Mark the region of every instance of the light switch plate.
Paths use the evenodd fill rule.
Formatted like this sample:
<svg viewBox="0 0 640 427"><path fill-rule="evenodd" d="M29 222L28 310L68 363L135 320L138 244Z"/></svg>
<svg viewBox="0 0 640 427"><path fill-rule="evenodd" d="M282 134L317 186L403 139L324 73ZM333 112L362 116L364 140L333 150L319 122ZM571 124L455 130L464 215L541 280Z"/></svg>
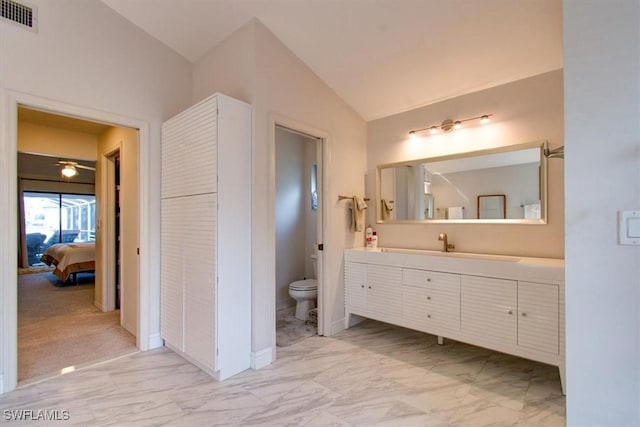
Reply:
<svg viewBox="0 0 640 427"><path fill-rule="evenodd" d="M620 245L640 245L640 211L619 211L618 214L619 242Z"/></svg>

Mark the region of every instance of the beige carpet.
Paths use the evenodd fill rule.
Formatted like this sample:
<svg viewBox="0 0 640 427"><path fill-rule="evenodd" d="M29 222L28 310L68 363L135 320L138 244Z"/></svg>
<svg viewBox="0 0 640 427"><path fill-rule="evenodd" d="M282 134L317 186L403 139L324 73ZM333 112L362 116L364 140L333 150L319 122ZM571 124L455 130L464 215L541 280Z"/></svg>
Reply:
<svg viewBox="0 0 640 427"><path fill-rule="evenodd" d="M120 311L103 313L93 305L94 297L94 276L90 274L78 274L78 286L62 283L53 273L18 275L18 381L55 373L65 367L78 365L135 350L135 338L119 325Z"/></svg>

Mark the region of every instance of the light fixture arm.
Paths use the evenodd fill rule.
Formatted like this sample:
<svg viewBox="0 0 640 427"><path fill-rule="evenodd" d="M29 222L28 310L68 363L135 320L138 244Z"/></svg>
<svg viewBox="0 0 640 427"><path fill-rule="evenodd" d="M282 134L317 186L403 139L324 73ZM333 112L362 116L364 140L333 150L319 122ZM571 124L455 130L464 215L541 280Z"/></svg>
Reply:
<svg viewBox="0 0 640 427"><path fill-rule="evenodd" d="M460 127L463 123L475 120L482 120L483 122L488 121L493 114L484 114L479 116L459 120L445 119L442 123L438 124L431 125L423 128L415 129L409 131L410 136L414 135L418 132L429 130L433 132L437 132L438 130L447 131L456 128Z"/></svg>

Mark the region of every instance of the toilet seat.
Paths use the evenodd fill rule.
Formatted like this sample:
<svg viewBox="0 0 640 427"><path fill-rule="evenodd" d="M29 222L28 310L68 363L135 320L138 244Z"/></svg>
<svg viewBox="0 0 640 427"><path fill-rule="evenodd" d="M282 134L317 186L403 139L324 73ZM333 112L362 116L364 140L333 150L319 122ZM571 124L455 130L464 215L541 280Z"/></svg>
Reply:
<svg viewBox="0 0 640 427"><path fill-rule="evenodd" d="M293 282L289 285L289 290L308 291L317 290L317 280L315 279L304 279L306 280L301 280Z"/></svg>

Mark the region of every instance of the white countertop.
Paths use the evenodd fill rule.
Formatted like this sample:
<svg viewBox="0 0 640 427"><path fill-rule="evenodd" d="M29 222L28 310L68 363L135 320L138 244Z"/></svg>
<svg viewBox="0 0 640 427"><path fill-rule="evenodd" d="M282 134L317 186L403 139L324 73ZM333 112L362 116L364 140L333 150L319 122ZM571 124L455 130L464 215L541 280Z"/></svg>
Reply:
<svg viewBox="0 0 640 427"><path fill-rule="evenodd" d="M408 268L414 268L471 275L492 276L509 279L557 283L564 282L564 259L526 257L441 251L394 248L355 248L345 250L345 259L349 261L364 262Z"/></svg>

